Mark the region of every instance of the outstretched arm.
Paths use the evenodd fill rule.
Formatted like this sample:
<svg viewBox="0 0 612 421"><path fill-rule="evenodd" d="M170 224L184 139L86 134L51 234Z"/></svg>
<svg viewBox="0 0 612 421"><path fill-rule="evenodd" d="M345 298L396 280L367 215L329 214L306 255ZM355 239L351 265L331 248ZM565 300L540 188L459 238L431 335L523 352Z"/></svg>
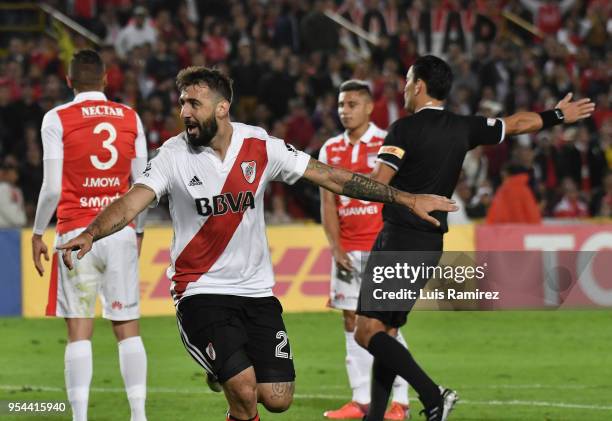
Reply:
<svg viewBox="0 0 612 421"><path fill-rule="evenodd" d="M505 125L505 131L506 135L513 135L534 132L551 126L555 124L570 124L583 119L590 117L595 108L595 104L587 98L571 102L572 94L568 93L554 108L560 110L562 114L556 115L554 110L543 112L545 113L525 112L519 112L508 117L503 118ZM543 117L548 120L544 121Z"/></svg>
<svg viewBox="0 0 612 421"><path fill-rule="evenodd" d="M406 207L419 217L439 227L439 222L428 214L434 210L444 211L457 211L453 201L445 197L434 195L417 195L401 191L387 185L378 182L368 177L339 168L329 166L311 158L305 171L303 177L313 183L334 193L362 200L374 201L391 204L398 204Z"/></svg>
<svg viewBox="0 0 612 421"><path fill-rule="evenodd" d="M156 198L155 193L149 188L140 184L135 184L125 195L113 202L100 213L79 236L68 242L57 247L58 250L63 250L63 258L64 262L69 269L72 269L72 262L71 251L80 250L76 258L81 259L91 248L93 242L119 231L131 221Z"/></svg>

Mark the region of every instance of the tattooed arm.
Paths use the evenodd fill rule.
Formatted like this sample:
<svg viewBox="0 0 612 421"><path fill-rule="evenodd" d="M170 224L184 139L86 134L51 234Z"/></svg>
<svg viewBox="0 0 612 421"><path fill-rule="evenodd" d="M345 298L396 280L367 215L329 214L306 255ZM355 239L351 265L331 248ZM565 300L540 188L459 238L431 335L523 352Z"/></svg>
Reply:
<svg viewBox="0 0 612 421"><path fill-rule="evenodd" d="M313 183L334 193L362 200L374 201L391 204L398 204L406 207L419 217L439 227L439 222L428 214L434 210L446 211L455 211L454 201L444 197L435 195L420 195L404 192L387 185L378 182L366 176L358 174L339 168L329 166L311 158L303 177Z"/></svg>
<svg viewBox="0 0 612 421"><path fill-rule="evenodd" d="M57 247L58 250L63 250L63 258L64 262L69 269L72 269L72 262L71 251L78 250L77 258L81 259L86 253L90 251L93 242L119 231L131 221L155 199L155 193L149 188L143 185L136 184L123 196L113 202L100 213L79 236L64 244Z"/></svg>

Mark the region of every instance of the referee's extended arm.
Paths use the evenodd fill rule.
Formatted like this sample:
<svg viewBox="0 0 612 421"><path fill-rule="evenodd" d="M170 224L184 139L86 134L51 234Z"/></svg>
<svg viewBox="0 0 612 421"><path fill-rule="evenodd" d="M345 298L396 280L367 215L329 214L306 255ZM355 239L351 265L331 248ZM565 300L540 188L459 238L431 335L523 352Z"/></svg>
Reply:
<svg viewBox="0 0 612 421"><path fill-rule="evenodd" d="M420 218L438 227L441 223L428 213L435 211L455 212L458 208L454 201L442 196L430 194L414 194L402 191L374 180L369 177L340 168L327 165L315 159L311 158L304 173L303 178L334 193L362 200L374 201L391 204L398 204L406 207Z"/></svg>
<svg viewBox="0 0 612 421"><path fill-rule="evenodd" d="M519 112L510 116L502 118L505 124L505 131L506 135L513 135L533 132L559 124L570 124L583 119L590 117L595 108L595 104L587 98L571 102L572 93L568 93L556 106L554 110L546 111L541 113L529 112Z"/></svg>

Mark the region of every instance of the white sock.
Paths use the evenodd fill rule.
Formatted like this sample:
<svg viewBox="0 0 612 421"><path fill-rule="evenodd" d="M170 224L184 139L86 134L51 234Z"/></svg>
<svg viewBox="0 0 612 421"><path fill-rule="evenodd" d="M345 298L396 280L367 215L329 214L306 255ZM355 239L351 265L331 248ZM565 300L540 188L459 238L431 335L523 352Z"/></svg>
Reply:
<svg viewBox="0 0 612 421"><path fill-rule="evenodd" d="M350 385L353 393L352 400L361 404L370 404L370 386L371 370L373 358L369 352L357 344L354 338L354 332L345 332L346 344L346 367Z"/></svg>
<svg viewBox="0 0 612 421"><path fill-rule="evenodd" d="M131 411L131 421L146 421L145 409L147 366L147 358L144 346L140 336L133 336L118 342L120 369L124 382Z"/></svg>
<svg viewBox="0 0 612 421"><path fill-rule="evenodd" d="M396 376L395 380L393 384L393 401L407 406L409 404L408 389L408 384L405 379L400 376ZM404 338L399 330L395 339L406 348L408 348L407 344Z"/></svg>
<svg viewBox="0 0 612 421"><path fill-rule="evenodd" d="M89 390L92 377L92 352L91 341L87 340L81 340L68 343L65 350L65 382L67 391L68 399L72 408L73 416L73 421L87 421L87 413Z"/></svg>

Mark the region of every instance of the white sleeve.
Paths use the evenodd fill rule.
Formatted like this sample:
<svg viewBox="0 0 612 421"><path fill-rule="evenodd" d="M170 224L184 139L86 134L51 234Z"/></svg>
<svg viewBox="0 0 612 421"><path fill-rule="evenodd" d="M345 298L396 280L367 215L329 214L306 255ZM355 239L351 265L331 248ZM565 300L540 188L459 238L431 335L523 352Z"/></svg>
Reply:
<svg viewBox="0 0 612 421"><path fill-rule="evenodd" d="M302 177L311 158L308 154L297 150L290 144L286 144L283 140L269 135L266 145L268 156L268 164L271 169L271 179L277 181L282 181L288 184L294 184L298 179Z"/></svg>
<svg viewBox="0 0 612 421"><path fill-rule="evenodd" d="M159 153L147 163L145 168L141 175L136 180L134 184L140 184L148 187L153 190L156 196L156 203L152 206L156 206L162 196L169 193L171 182L171 176L173 173L173 169L172 152L163 146L158 149Z"/></svg>
<svg viewBox="0 0 612 421"><path fill-rule="evenodd" d="M63 159L45 159L43 162L43 180L38 200L34 224L34 233L42 235L46 229L55 211L61 195L61 183L62 177Z"/></svg>
<svg viewBox="0 0 612 421"><path fill-rule="evenodd" d="M12 228L23 227L26 222L26 217L23 200L23 196L21 190L17 187L13 186L6 182L0 182L0 219L3 223L2 228Z"/></svg>
<svg viewBox="0 0 612 421"><path fill-rule="evenodd" d="M147 160L146 156L136 156L131 163L131 177L132 181L137 180L143 173L145 169L147 164ZM141 213L139 213L135 219L136 225L135 229L136 233L143 233L148 211L146 207Z"/></svg>
<svg viewBox="0 0 612 421"><path fill-rule="evenodd" d="M58 159L63 160L63 143L62 139L63 135L63 128L56 110L51 110L44 115L41 127L41 135L43 147L43 160L52 159Z"/></svg>
<svg viewBox="0 0 612 421"><path fill-rule="evenodd" d="M327 159L327 143L324 143L319 152L318 159L321 163L328 164Z"/></svg>
<svg viewBox="0 0 612 421"><path fill-rule="evenodd" d="M147 143L144 128L140 118L137 114L136 116L137 128L137 136L135 140L135 154L136 158L144 157L146 162L147 156L148 158ZM144 166L143 169L144 171Z"/></svg>

